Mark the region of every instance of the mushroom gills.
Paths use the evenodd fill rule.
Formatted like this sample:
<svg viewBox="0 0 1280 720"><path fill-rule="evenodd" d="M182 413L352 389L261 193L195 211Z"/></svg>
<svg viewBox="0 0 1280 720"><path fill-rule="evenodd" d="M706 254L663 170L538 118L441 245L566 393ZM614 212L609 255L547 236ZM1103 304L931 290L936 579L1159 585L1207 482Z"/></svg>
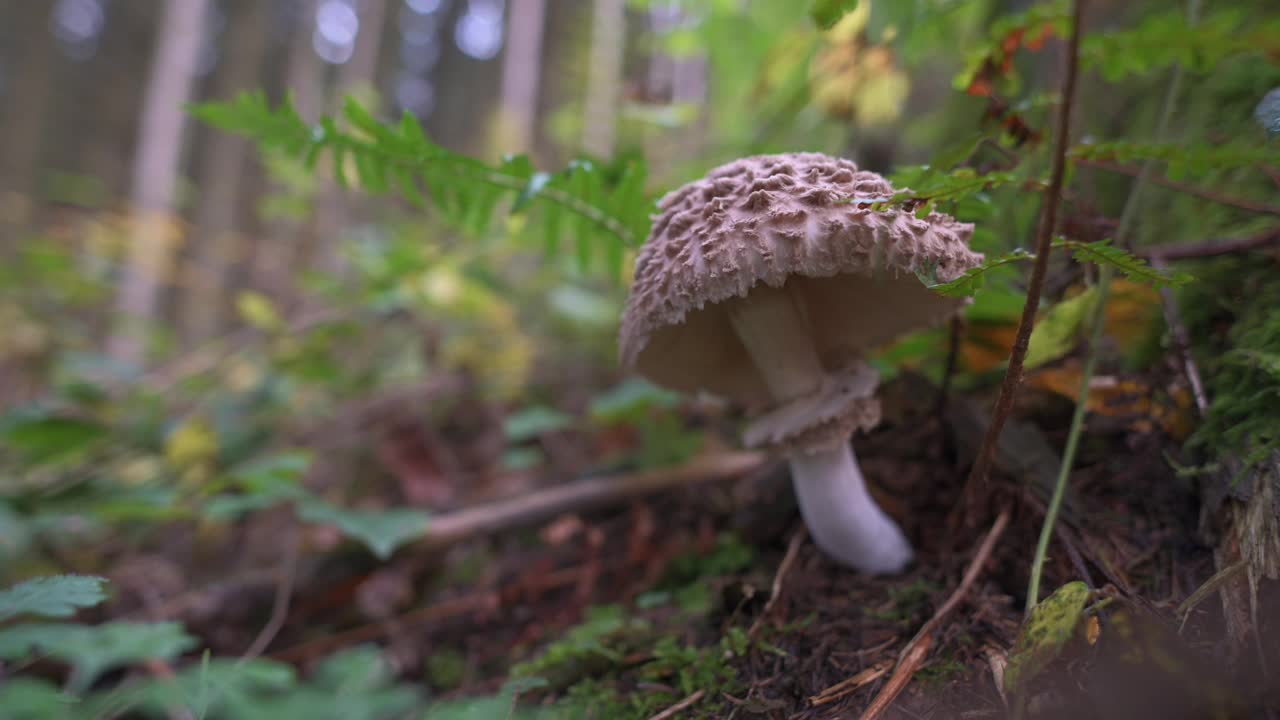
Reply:
<svg viewBox="0 0 1280 720"><path fill-rule="evenodd" d="M847 438L831 447L794 451L788 456L800 510L814 541L824 552L845 565L874 575L900 572L912 559L912 548L897 524L876 505L868 490ZM801 301L785 288L761 286L752 289L747 296L732 302L729 314L733 327L778 405L790 402L821 389L825 375Z"/></svg>

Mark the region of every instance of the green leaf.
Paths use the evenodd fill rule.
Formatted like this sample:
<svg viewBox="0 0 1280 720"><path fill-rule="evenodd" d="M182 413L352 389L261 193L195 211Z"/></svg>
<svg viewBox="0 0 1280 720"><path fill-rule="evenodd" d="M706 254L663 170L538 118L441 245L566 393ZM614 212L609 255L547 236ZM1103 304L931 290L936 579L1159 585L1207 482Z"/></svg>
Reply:
<svg viewBox="0 0 1280 720"><path fill-rule="evenodd" d="M195 646L196 640L184 632L181 624L173 622L144 624L123 622L114 622L96 626L68 624L44 624L22 625L0 631L0 659L23 660L36 652L68 664L73 670L67 684L69 690L77 694L88 688L101 673L111 668L150 659L171 659Z"/></svg>
<svg viewBox="0 0 1280 720"><path fill-rule="evenodd" d="M1073 581L1059 588L1050 596L1035 606L1021 629L1009 658L1009 662L1005 672L1005 685L1011 693L1019 693L1060 654L1072 637L1083 616L1090 593L1084 582Z"/></svg>
<svg viewBox="0 0 1280 720"><path fill-rule="evenodd" d="M836 25L843 16L857 8L860 0L814 0L810 10L810 16L817 25L824 30L829 29Z"/></svg>
<svg viewBox="0 0 1280 720"><path fill-rule="evenodd" d="M206 658L201 664L184 668L173 677L153 677L137 681L124 688L91 695L88 702L92 717L116 717L128 711L147 713L151 716L172 716L185 709L197 717L260 718L265 716L261 704L272 696L293 690L299 681L292 667L286 664L263 659L244 661L225 658Z"/></svg>
<svg viewBox="0 0 1280 720"><path fill-rule="evenodd" d="M78 699L62 692L55 686L43 680L24 677L10 677L0 687L0 708L4 709L3 717L7 720L49 720L56 718L91 717L76 713Z"/></svg>
<svg viewBox="0 0 1280 720"><path fill-rule="evenodd" d="M72 417L52 415L35 415L31 417L17 419L6 424L0 431L0 441L32 464L43 465L87 452L105 438L107 430L104 426L89 420Z"/></svg>
<svg viewBox="0 0 1280 720"><path fill-rule="evenodd" d="M632 377L617 386L593 399L588 411L593 421L603 423L635 422L652 409L662 408L667 409L677 407L682 401L680 395L641 378Z"/></svg>
<svg viewBox="0 0 1280 720"><path fill-rule="evenodd" d="M49 617L67 617L72 615L80 608L91 607L103 601L107 596L102 586L108 581L102 577L78 575L59 575L30 579L0 593L0 622L23 613Z"/></svg>
<svg viewBox="0 0 1280 720"><path fill-rule="evenodd" d="M1024 363L1026 368L1035 368L1063 357L1074 349L1080 334L1086 327L1088 319L1098 298L1098 288L1091 287L1083 293L1053 305L1035 325L1031 334Z"/></svg>
<svg viewBox="0 0 1280 720"><path fill-rule="evenodd" d="M509 442L517 443L532 439L547 433L559 431L572 426L574 418L567 414L545 406L533 406L522 410L507 417L504 422L504 434Z"/></svg>
<svg viewBox="0 0 1280 720"><path fill-rule="evenodd" d="M380 559L386 560L399 546L421 536L430 523L430 515L424 512L406 509L395 509L370 511L341 509L317 499L310 499L299 504L298 513L303 520L310 522L333 524L347 536L361 541Z"/></svg>

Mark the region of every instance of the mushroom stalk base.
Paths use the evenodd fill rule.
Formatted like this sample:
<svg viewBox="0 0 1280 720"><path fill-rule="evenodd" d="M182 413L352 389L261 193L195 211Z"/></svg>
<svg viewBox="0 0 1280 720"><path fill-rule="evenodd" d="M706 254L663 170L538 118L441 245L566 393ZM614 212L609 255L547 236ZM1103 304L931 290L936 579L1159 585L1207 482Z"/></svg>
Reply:
<svg viewBox="0 0 1280 720"><path fill-rule="evenodd" d="M868 490L850 445L846 441L833 448L811 453L799 452L789 458L793 481L801 513L816 544L834 559L868 574L889 574L901 571L911 562L913 555L911 545L895 522L875 502Z"/></svg>
<svg viewBox="0 0 1280 720"><path fill-rule="evenodd" d="M912 559L911 546L895 522L878 507L870 495L847 438L843 438L832 448L793 451L789 456L794 485L802 515L816 544L827 554L846 565L870 574L887 574L902 570ZM785 288L758 287L747 297L731 305L730 318L736 332L778 404L787 403L821 389L825 375L803 308Z"/></svg>

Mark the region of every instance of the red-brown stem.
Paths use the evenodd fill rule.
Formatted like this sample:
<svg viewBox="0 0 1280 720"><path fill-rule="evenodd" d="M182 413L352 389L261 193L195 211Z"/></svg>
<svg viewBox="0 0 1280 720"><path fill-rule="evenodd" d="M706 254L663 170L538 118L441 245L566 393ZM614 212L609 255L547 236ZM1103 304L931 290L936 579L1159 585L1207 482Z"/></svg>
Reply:
<svg viewBox="0 0 1280 720"><path fill-rule="evenodd" d="M1220 204L1254 212L1275 215L1280 215L1280 207L1241 198L1234 197L1158 175L1152 174L1148 179L1152 182L1179 192L1215 202ZM1134 167L1105 161L1081 158L1077 158L1073 161L1076 165L1137 177L1143 170L1139 167Z"/></svg>
<svg viewBox="0 0 1280 720"><path fill-rule="evenodd" d="M1045 194L1037 232L1036 257L1028 284L1027 297L1008 364L1008 368L992 413L991 422L979 450L965 488L965 513L971 523L976 520L975 507L992 466L999 437L1005 423L1012 410L1014 400L1023 376L1023 366L1043 287L1062 194L1070 133L1070 120L1077 79L1079 49L1084 0L1076 0L1073 4L1073 22L1068 44L1067 62L1058 114L1049 186Z"/></svg>
<svg viewBox="0 0 1280 720"><path fill-rule="evenodd" d="M1155 261L1160 260L1169 261L1212 257L1261 249L1274 244L1280 244L1280 226L1254 236L1185 244L1152 246L1134 249L1134 255Z"/></svg>

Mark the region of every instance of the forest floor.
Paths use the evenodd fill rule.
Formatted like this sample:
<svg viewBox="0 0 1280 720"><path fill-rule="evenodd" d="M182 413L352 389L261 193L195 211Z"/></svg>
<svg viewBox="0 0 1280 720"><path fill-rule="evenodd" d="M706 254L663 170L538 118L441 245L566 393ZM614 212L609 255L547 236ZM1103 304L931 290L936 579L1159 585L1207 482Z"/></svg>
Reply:
<svg viewBox="0 0 1280 720"><path fill-rule="evenodd" d="M301 558L269 571L229 571L210 556L213 584L177 593L158 605L144 599L167 563L162 552L130 582L130 567L149 560L134 558L111 575L122 589L110 613L183 620L218 653L238 653L252 644L269 615L277 622L265 656L306 667L339 650L370 642L383 644L401 676L422 682L441 700L494 695L514 677L541 677L521 698L522 707L585 707L587 718L857 718L880 697L884 718L999 718L1008 714L1004 673L1021 626L1028 575L1045 505L1033 488L1053 471L1070 408L1027 393L1006 436L1021 466L1002 465L985 494L992 502L976 523L954 522L985 400L955 394L940 415L936 388L909 374L885 386L885 423L854 443L861 462L882 503L918 544L917 562L902 576L873 579L835 566L808 541L795 508L784 463L762 460L732 479L696 483L456 544L446 550L407 549L382 566L361 552L311 552L316 538L303 539ZM1031 717L1165 718L1276 717L1278 685L1259 682L1259 648L1280 648L1280 592L1263 587L1256 648L1232 648L1224 640L1222 610L1214 592L1182 606L1215 572L1212 549L1201 540L1195 486L1177 477L1165 457L1177 444L1165 435L1107 423L1091 428L1045 570L1045 594L1075 579L1094 589L1089 617L1031 681ZM930 625L897 681L893 676L905 647L956 590L1001 509L1008 521L949 616ZM280 518L268 515L235 542L252 544L255 531L272 538L266 556L281 555ZM293 602L280 604L282 588Z"/></svg>

